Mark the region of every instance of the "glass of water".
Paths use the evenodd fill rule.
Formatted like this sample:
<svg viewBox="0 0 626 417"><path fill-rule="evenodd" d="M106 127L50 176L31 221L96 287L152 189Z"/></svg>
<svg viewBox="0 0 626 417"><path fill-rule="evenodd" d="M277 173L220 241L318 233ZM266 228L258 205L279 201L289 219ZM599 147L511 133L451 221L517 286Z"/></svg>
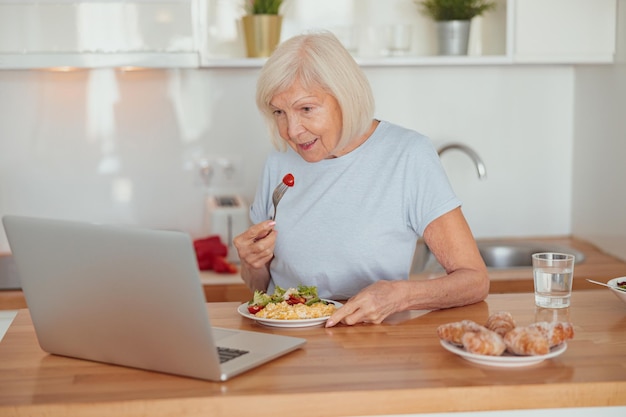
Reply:
<svg viewBox="0 0 626 417"><path fill-rule="evenodd" d="M410 24L395 24L387 26L386 39L386 47L387 55L392 56L399 56L408 55L411 50L413 34L413 26Z"/></svg>
<svg viewBox="0 0 626 417"><path fill-rule="evenodd" d="M575 255L559 253L534 253L532 257L534 281L534 286L535 302L538 307L549 308L565 308L570 306L570 302L572 290Z"/></svg>

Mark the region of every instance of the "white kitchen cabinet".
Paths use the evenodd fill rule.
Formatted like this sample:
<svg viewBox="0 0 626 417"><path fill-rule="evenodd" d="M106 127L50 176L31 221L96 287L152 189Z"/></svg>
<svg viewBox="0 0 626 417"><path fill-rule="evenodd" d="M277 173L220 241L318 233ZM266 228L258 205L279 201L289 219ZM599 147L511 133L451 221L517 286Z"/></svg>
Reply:
<svg viewBox="0 0 626 417"><path fill-rule="evenodd" d="M0 0L0 69L18 69L64 67L145 67L168 68L227 67L260 67L265 59L246 59L240 20L245 11L244 0L112 0L108 1L86 0ZM614 62L616 44L618 0L496 0L497 7L473 21L469 55L465 56L438 56L434 22L421 14L414 0L284 0L283 39L311 29L327 29L340 33L348 28L358 31L359 51L354 54L360 65L367 66L493 65L558 63L569 64ZM387 57L384 52L383 35L386 27L395 24L411 24L413 28L412 48L405 56Z"/></svg>
<svg viewBox="0 0 626 417"><path fill-rule="evenodd" d="M197 41L199 30L197 19L200 0L110 0L106 1L88 0L0 0L0 69L58 68L139 67L170 68L197 68L199 59Z"/></svg>
<svg viewBox="0 0 626 417"><path fill-rule="evenodd" d="M614 61L616 42L616 25L617 7L616 0L509 0L512 44L511 54L514 62L537 63L609 63Z"/></svg>

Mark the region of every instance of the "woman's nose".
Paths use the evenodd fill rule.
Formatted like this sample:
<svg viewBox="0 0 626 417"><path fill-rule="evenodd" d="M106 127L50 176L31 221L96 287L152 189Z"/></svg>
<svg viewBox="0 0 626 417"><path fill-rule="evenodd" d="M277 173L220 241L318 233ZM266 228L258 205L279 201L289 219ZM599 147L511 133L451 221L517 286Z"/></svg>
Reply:
<svg viewBox="0 0 626 417"><path fill-rule="evenodd" d="M301 122L299 117L295 116L289 118L288 125L288 133L290 138L295 138L297 137L305 130Z"/></svg>

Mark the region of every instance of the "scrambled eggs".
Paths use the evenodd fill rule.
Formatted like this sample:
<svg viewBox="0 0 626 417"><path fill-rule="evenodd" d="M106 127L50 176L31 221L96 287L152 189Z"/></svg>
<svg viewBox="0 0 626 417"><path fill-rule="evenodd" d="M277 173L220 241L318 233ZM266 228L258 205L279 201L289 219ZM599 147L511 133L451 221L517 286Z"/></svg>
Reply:
<svg viewBox="0 0 626 417"><path fill-rule="evenodd" d="M278 303L271 303L267 305L260 311L255 314L255 316L261 318L286 320L307 319L326 317L331 315L335 311L336 307L332 304L325 304L321 302L315 303L309 306L302 304L298 304L290 305L285 301Z"/></svg>

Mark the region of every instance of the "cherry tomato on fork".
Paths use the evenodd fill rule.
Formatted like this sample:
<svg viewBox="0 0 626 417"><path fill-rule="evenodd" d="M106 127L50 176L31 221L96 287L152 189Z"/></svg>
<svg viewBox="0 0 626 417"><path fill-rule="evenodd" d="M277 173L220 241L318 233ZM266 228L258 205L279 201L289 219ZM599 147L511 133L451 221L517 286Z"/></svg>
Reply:
<svg viewBox="0 0 626 417"><path fill-rule="evenodd" d="M289 187L293 187L295 182L294 176L290 173L289 173L285 175L282 181L283 181L283 183Z"/></svg>

